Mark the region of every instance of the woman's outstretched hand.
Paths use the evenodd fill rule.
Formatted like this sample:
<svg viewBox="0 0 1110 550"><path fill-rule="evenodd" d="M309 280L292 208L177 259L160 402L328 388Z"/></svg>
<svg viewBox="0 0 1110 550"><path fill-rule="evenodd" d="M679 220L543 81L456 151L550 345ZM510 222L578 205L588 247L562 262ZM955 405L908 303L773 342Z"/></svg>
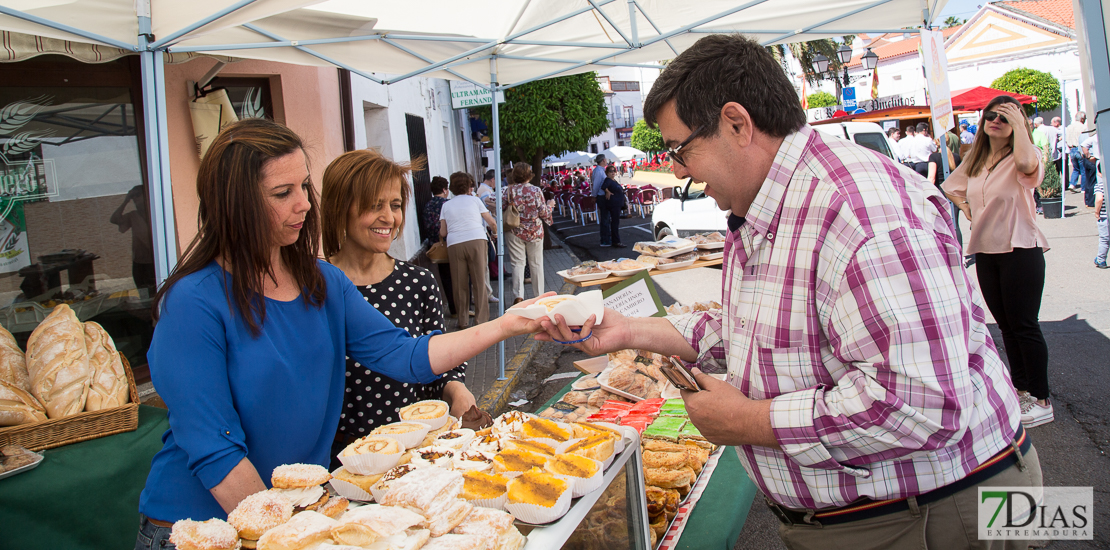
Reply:
<svg viewBox="0 0 1110 550"><path fill-rule="evenodd" d="M596 317L591 315L577 333L572 331L561 315L555 315L553 320L544 316L539 321L542 325L543 331L535 335L535 340L562 342L569 342L588 337L585 341L571 345L593 356L629 347L631 340L628 319L616 311L606 308L602 324L596 324Z"/></svg>
<svg viewBox="0 0 1110 550"><path fill-rule="evenodd" d="M539 332L543 330L539 320L530 319L517 315L509 313L510 308L506 308L506 314L497 319L501 331L508 337L524 334L531 334ZM558 294L554 292L548 292L532 299L514 305L518 307L531 305L542 298Z"/></svg>

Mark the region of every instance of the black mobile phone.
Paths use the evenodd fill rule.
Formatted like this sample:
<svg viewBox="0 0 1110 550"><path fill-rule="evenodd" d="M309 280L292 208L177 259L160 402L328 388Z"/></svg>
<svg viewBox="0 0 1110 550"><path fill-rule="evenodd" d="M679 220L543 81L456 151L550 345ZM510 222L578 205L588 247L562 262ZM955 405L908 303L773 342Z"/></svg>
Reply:
<svg viewBox="0 0 1110 550"><path fill-rule="evenodd" d="M698 384L696 380L693 376L685 367L681 359L677 356L670 356L670 365L662 365L660 369L664 376L677 388L686 391L697 392L704 390Z"/></svg>

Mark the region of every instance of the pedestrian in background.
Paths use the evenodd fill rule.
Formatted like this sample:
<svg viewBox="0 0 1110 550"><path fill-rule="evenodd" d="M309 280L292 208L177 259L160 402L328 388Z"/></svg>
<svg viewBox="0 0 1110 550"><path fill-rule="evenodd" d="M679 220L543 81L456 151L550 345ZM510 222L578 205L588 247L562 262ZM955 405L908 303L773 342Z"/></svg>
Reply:
<svg viewBox="0 0 1110 550"><path fill-rule="evenodd" d="M1053 411L1049 396L1048 371L1048 349L1039 325L1039 314L1045 279L1044 253L1048 248L1047 239L1037 226L1033 191L1044 179L1043 153L1035 147L1020 103L1009 96L998 96L990 101L984 110L984 121L966 161L944 182L943 189L972 223L966 252L976 255L976 271L981 292L1001 331L1014 385L1019 393L1023 424L1028 428L1053 421Z"/></svg>
<svg viewBox="0 0 1110 550"><path fill-rule="evenodd" d="M1081 159L1084 172L1084 177L1082 190L1084 194L1084 202L1087 207L1094 208L1094 188L1096 177L1096 164L1099 160L1100 153L1098 143L1098 135L1096 133L1080 142Z"/></svg>
<svg viewBox="0 0 1110 550"><path fill-rule="evenodd" d="M622 211L626 205L626 196L623 188L616 180L617 171L615 166L611 165L606 168L606 178L604 179L602 187L604 191L609 210L610 224L610 241L615 248L624 248L627 246L622 244L619 232L619 228Z"/></svg>
<svg viewBox="0 0 1110 550"><path fill-rule="evenodd" d="M1080 143L1083 133L1086 129L1085 121L1086 117L1085 112L1081 111L1077 111L1072 124L1067 127L1065 135L1065 144L1068 149L1069 158L1071 162L1071 173L1069 177L1068 186L1069 190L1077 193L1080 189L1080 183L1085 180L1085 173L1084 166L1082 161L1083 157L1080 151Z"/></svg>
<svg viewBox="0 0 1110 550"><path fill-rule="evenodd" d="M513 184L503 191L503 202L507 208L515 207L519 214L520 224L516 227L505 233L505 244L509 253L515 294L514 304L524 301L525 270L526 262L530 269L533 293L533 297L539 297L544 291L543 244L544 229L542 223L553 224L551 214L554 201L545 201L541 190L529 183L533 177L533 172L529 163L519 162L513 166L512 177Z"/></svg>
<svg viewBox="0 0 1110 550"><path fill-rule="evenodd" d="M1101 269L1108 269L1107 259L1108 251L1110 249L1110 221L1108 221L1107 210L1108 210L1105 189L1106 185L1105 180L1101 173L1101 163L1098 167L1099 175L1095 187L1095 210L1097 214L1096 221L1099 237L1099 244L1097 253L1094 262L1095 266Z"/></svg>
<svg viewBox="0 0 1110 550"><path fill-rule="evenodd" d="M974 134L969 131L969 123L966 121L960 121L960 140L961 144L965 144L969 145L973 143L974 138Z"/></svg>
<svg viewBox="0 0 1110 550"><path fill-rule="evenodd" d="M599 227L600 247L611 247L610 211L604 190L602 189L602 185L606 176L606 167L609 163L608 159L602 154L598 154L595 158L596 165L591 173L590 182L592 194L595 198Z"/></svg>
<svg viewBox="0 0 1110 550"><path fill-rule="evenodd" d="M928 177L928 169L929 155L936 151L938 147L935 143L930 133L929 125L923 122L916 125L916 133L909 145L909 156L914 164L914 168L917 173L924 177Z"/></svg>
<svg viewBox="0 0 1110 550"><path fill-rule="evenodd" d="M470 326L469 312L472 293L474 304L474 314L477 324L489 321L489 306L487 290L489 276L485 225L496 229L496 222L480 199L472 194L475 186L473 177L464 172L455 172L450 179L450 190L455 196L443 205L440 218L440 236L445 238L454 289L453 294L460 330Z"/></svg>

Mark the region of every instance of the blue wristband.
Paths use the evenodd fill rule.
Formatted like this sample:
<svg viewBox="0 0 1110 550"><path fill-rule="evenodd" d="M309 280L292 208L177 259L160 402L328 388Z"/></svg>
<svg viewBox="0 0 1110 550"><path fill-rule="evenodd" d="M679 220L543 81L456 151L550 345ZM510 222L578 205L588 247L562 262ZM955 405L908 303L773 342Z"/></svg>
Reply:
<svg viewBox="0 0 1110 550"><path fill-rule="evenodd" d="M585 337L577 340L569 341L563 341L557 340L553 338L552 340L557 343L567 345L571 345L581 343L586 341L592 337L592 331Z"/></svg>

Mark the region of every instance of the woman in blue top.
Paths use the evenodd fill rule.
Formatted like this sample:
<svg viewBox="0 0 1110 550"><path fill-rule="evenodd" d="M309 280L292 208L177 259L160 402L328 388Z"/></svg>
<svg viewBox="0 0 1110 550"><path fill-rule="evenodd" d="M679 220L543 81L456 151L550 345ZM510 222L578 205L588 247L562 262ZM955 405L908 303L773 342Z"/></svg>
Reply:
<svg viewBox="0 0 1110 550"><path fill-rule="evenodd" d="M172 521L224 517L246 496L267 489L273 468L288 463L327 464L343 401L346 356L404 383L427 383L502 339L538 330L538 323L511 314L463 332L412 337L370 306L341 270L317 259L320 237L317 200L300 138L282 124L249 118L226 127L214 141L202 161L198 175L199 233L157 296L155 310L158 320L148 356L153 384L168 407L170 429L163 435L164 447L155 457L140 502L141 522L137 548L165 547Z"/></svg>

